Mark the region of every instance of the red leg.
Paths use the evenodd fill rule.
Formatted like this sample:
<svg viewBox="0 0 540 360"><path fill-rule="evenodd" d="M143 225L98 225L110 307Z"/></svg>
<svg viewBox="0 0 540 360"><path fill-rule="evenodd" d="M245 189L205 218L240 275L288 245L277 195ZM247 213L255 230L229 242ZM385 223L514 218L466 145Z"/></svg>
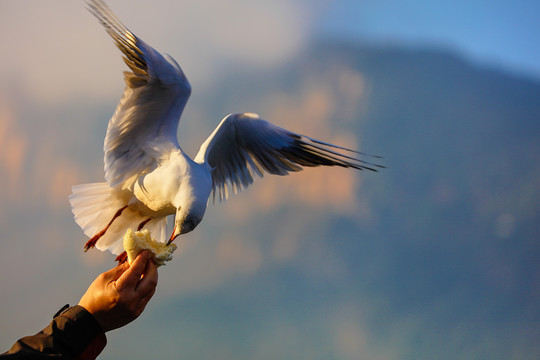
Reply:
<svg viewBox="0 0 540 360"><path fill-rule="evenodd" d="M128 260L128 257L126 251L124 251L116 257L115 261L118 261L118 265L120 265L124 263Z"/></svg>
<svg viewBox="0 0 540 360"><path fill-rule="evenodd" d="M137 229L137 231L140 231L144 226L145 225L151 220L153 219L151 218L149 218L145 220L141 223L139 225Z"/></svg>
<svg viewBox="0 0 540 360"><path fill-rule="evenodd" d="M94 247L97 242L106 232L116 218L120 216L124 209L127 208L127 205L117 211L111 220L104 229L99 232L95 235L85 244L84 249L85 253L89 249Z"/></svg>

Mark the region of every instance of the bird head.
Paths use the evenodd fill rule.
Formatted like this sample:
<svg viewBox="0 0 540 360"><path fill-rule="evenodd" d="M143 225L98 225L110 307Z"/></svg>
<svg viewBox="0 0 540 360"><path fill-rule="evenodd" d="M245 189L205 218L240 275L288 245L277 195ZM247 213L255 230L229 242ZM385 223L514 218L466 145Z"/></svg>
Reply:
<svg viewBox="0 0 540 360"><path fill-rule="evenodd" d="M195 216L190 214L184 217L179 217L177 212L177 216L175 218L175 225L174 230L168 243L169 245L173 241L180 235L188 233L192 231L199 224L202 219L202 217Z"/></svg>

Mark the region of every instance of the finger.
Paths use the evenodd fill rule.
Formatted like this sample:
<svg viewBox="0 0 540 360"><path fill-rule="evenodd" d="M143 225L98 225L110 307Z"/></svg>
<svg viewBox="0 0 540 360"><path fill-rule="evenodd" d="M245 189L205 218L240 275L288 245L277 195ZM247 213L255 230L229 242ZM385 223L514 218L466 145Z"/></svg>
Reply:
<svg viewBox="0 0 540 360"><path fill-rule="evenodd" d="M148 251L145 250L138 254L138 255L131 265L117 280L116 285L117 290L121 290L126 289L135 290L136 287L146 267L148 260Z"/></svg>
<svg viewBox="0 0 540 360"><path fill-rule="evenodd" d="M135 290L137 294L142 297L146 297L147 295L151 293L150 298L152 295L156 288L158 281L158 273L156 264L152 261L148 261L146 267L144 274L142 278L139 282Z"/></svg>
<svg viewBox="0 0 540 360"><path fill-rule="evenodd" d="M107 282L115 281L129 268L129 264L125 263L123 263L103 273L102 276Z"/></svg>

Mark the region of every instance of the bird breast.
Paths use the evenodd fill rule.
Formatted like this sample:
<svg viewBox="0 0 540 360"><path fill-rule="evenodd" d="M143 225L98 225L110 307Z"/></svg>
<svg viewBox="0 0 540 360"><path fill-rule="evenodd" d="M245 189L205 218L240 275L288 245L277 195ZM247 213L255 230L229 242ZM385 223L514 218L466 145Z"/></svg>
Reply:
<svg viewBox="0 0 540 360"><path fill-rule="evenodd" d="M174 214L178 208L183 208L186 212L193 207L198 208L204 205L203 214L211 189L211 175L209 171L205 169L201 165L194 162L186 156L180 150L173 153L156 168L152 171L139 177L133 187L133 193L137 203L135 207L140 207L139 211L153 213L150 215L160 215L162 216Z"/></svg>

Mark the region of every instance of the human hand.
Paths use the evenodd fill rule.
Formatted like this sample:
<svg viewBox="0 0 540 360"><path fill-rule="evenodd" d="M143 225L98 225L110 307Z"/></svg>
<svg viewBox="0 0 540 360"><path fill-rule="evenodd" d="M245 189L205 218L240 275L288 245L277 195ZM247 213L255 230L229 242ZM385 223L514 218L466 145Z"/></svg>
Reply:
<svg viewBox="0 0 540 360"><path fill-rule="evenodd" d="M135 259L131 266L126 262L100 275L95 279L81 299L79 304L92 314L100 324L105 332L124 326L137 318L143 311L146 305L155 292L158 280L157 268L154 262L148 258L148 251L143 251Z"/></svg>

